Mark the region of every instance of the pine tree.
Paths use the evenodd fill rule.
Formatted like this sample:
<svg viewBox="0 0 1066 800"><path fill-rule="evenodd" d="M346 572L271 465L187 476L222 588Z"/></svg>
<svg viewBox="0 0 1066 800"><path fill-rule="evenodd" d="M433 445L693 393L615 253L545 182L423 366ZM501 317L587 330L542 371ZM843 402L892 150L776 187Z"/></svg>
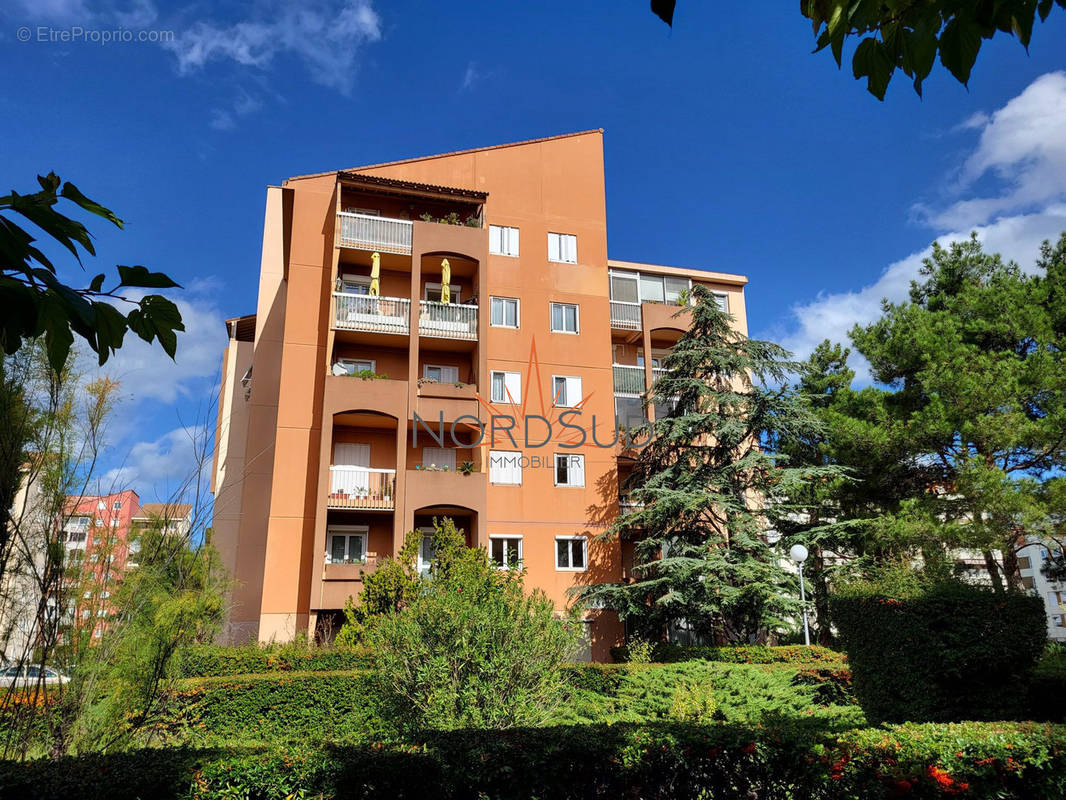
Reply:
<svg viewBox="0 0 1066 800"><path fill-rule="evenodd" d="M775 450L780 440L816 436L818 422L802 399L784 385L786 375L797 367L787 351L774 343L750 339L731 328L731 319L702 286L694 288L691 324L663 362L665 373L656 382L646 402L668 411L638 433L637 453L631 474L621 487L631 501L630 510L621 514L602 536L634 538L634 582L594 586L578 590L582 600L601 600L645 636L656 638L678 623L717 643L761 641L785 625L785 617L796 615L797 605L792 579L765 538L775 519L790 512L784 499L797 483L839 473L836 467L790 468Z"/></svg>

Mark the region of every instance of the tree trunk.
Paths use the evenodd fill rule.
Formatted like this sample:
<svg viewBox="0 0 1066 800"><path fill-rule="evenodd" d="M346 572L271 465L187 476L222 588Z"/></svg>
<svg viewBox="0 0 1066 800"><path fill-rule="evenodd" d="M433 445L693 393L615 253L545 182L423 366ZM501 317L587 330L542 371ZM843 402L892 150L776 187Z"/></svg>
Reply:
<svg viewBox="0 0 1066 800"><path fill-rule="evenodd" d="M999 566L992 551L984 549L983 554L987 570L994 590L999 593L1004 592L1003 582Z"/></svg>
<svg viewBox="0 0 1066 800"><path fill-rule="evenodd" d="M1017 540L1012 537L1012 541L1008 543L1003 550L1003 571L1005 576L1008 589L1012 591L1016 591L1020 589L1021 585L1016 547Z"/></svg>

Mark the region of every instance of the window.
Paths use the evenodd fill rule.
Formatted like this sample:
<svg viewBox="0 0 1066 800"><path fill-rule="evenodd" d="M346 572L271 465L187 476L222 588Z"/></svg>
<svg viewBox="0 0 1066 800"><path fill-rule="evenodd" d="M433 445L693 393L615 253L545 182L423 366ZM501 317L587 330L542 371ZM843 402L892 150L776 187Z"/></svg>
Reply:
<svg viewBox="0 0 1066 800"><path fill-rule="evenodd" d="M615 395L616 426L623 428L636 428L646 423L641 399L637 396Z"/></svg>
<svg viewBox="0 0 1066 800"><path fill-rule="evenodd" d="M366 563L366 544L368 528L364 526L354 526L345 528L329 528L328 562L334 564Z"/></svg>
<svg viewBox="0 0 1066 800"><path fill-rule="evenodd" d="M506 485L522 485L522 479L521 452L515 451L504 451L492 450L490 454L490 465L489 474L491 483Z"/></svg>
<svg viewBox="0 0 1066 800"><path fill-rule="evenodd" d="M376 360L370 359L358 359L342 358L337 361L333 371L335 375L354 375L360 372L376 372Z"/></svg>
<svg viewBox="0 0 1066 800"><path fill-rule="evenodd" d="M490 396L491 402L519 404L521 400L521 374L517 372L491 371L490 376L491 392Z"/></svg>
<svg viewBox="0 0 1066 800"><path fill-rule="evenodd" d="M456 449L444 447L428 447L423 447L422 464L423 468L435 467L439 468L446 467L454 471L456 467Z"/></svg>
<svg viewBox="0 0 1066 800"><path fill-rule="evenodd" d="M567 263L577 263L577 235L556 233L548 233L548 261Z"/></svg>
<svg viewBox="0 0 1066 800"><path fill-rule="evenodd" d="M490 325L496 327L502 327L519 328L519 300L515 298L497 297L490 297Z"/></svg>
<svg viewBox="0 0 1066 800"><path fill-rule="evenodd" d="M458 382L458 367L454 366L423 364L423 378L440 383L454 383Z"/></svg>
<svg viewBox="0 0 1066 800"><path fill-rule="evenodd" d="M106 504L103 500L99 500L97 504L97 508L98 510L102 510L106 508Z"/></svg>
<svg viewBox="0 0 1066 800"><path fill-rule="evenodd" d="M579 333L579 321L578 306L575 304L557 303L550 303L551 319L551 328L552 332Z"/></svg>
<svg viewBox="0 0 1066 800"><path fill-rule="evenodd" d="M361 208L352 206L346 206L344 209L345 213L354 213L369 216L380 216L381 214L380 210L374 209Z"/></svg>
<svg viewBox="0 0 1066 800"><path fill-rule="evenodd" d="M112 528L116 528L118 527L120 523L120 519L116 518L112 518L110 521L110 524Z"/></svg>
<svg viewBox="0 0 1066 800"><path fill-rule="evenodd" d="M611 273L610 280L610 300L618 302L639 303L639 293L637 275L630 273Z"/></svg>
<svg viewBox="0 0 1066 800"><path fill-rule="evenodd" d="M641 274L639 279L640 283L640 292L642 302L656 302L661 303L665 302L665 296L663 280L662 276Z"/></svg>
<svg viewBox="0 0 1066 800"><path fill-rule="evenodd" d="M515 257L519 256L519 231L517 227L500 226L489 224L489 250L490 254L502 255Z"/></svg>
<svg viewBox="0 0 1066 800"><path fill-rule="evenodd" d="M103 519L99 517L98 516L95 520L95 526L98 527L102 527L103 525Z"/></svg>
<svg viewBox="0 0 1066 800"><path fill-rule="evenodd" d="M419 574L428 574L431 565L436 556L436 549L434 539L435 530L432 528L419 528L423 535L419 550L417 562L417 569Z"/></svg>
<svg viewBox="0 0 1066 800"><path fill-rule="evenodd" d="M365 296L370 295L370 289L372 278L368 275L345 275L340 279L341 291L346 294L351 294Z"/></svg>
<svg viewBox="0 0 1066 800"><path fill-rule="evenodd" d="M112 510L115 511L120 511L122 507L122 502L120 501L114 501L112 505Z"/></svg>
<svg viewBox="0 0 1066 800"><path fill-rule="evenodd" d="M722 312L729 313L728 294L715 292L712 295L718 303L718 307Z"/></svg>
<svg viewBox="0 0 1066 800"><path fill-rule="evenodd" d="M522 536L513 536L490 535L490 556L497 567L502 569L515 568L520 566L522 558Z"/></svg>
<svg viewBox="0 0 1066 800"><path fill-rule="evenodd" d="M555 485L569 487L583 487L585 483L585 462L584 455L556 453L555 458Z"/></svg>
<svg viewBox="0 0 1066 800"><path fill-rule="evenodd" d="M587 541L585 537L579 536L556 536L556 569L560 571L585 571L587 562Z"/></svg>
<svg viewBox="0 0 1066 800"><path fill-rule="evenodd" d="M441 282L426 282L424 292L424 298L426 301L441 302ZM461 286L457 284L449 284L450 290L450 303L461 303Z"/></svg>
<svg viewBox="0 0 1066 800"><path fill-rule="evenodd" d="M666 303L675 304L679 303L683 292L687 296L690 291L691 284L689 279L673 276L664 276L664 295Z"/></svg>
<svg viewBox="0 0 1066 800"><path fill-rule="evenodd" d="M578 377L552 376L552 390L553 404L557 407L573 407L579 404L582 398L582 379Z"/></svg>

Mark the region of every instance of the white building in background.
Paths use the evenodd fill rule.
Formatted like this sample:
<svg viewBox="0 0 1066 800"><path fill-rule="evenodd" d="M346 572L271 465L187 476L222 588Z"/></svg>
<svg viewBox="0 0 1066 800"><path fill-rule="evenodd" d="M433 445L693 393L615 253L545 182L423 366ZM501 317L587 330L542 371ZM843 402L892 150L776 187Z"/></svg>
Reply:
<svg viewBox="0 0 1066 800"><path fill-rule="evenodd" d="M1029 543L1019 551L1019 571L1024 588L1043 598L1047 619L1049 640L1066 643L1066 582L1049 580L1042 572L1042 568L1049 554L1049 548L1053 547L1057 549L1059 545L1053 545L1037 537L1030 536L1026 538Z"/></svg>

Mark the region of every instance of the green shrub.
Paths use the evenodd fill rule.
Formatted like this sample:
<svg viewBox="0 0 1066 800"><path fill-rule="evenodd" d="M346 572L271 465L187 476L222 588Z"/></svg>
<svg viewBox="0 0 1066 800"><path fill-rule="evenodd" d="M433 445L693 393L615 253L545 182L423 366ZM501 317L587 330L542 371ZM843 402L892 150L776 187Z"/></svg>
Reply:
<svg viewBox="0 0 1066 800"><path fill-rule="evenodd" d="M1066 794L1066 727L1025 724L969 723L953 725L908 725L826 734L809 727L752 728L734 725L703 726L686 724L604 725L498 731L490 735L477 731L437 732L411 744L284 747L275 749L149 750L0 765L0 798L123 800L127 798L182 799L322 797L327 798L544 798L637 797L663 800L702 797L772 800L965 797L1049 800Z"/></svg>
<svg viewBox="0 0 1066 800"><path fill-rule="evenodd" d="M1066 722L1066 654L1056 648L1044 656L1035 668L1029 689L1028 718L1053 722Z"/></svg>
<svg viewBox="0 0 1066 800"><path fill-rule="evenodd" d="M678 697L678 693L713 694L714 706L713 718L735 723L756 724L786 720L814 721L825 729L839 730L865 724L863 713L843 691L828 691L821 680L798 678L805 670L787 666L733 664L695 661L666 665L590 665L566 668L569 689L566 703L557 712L556 721L563 724L634 723L674 720L675 704L683 704L692 698Z"/></svg>
<svg viewBox="0 0 1066 800"><path fill-rule="evenodd" d="M399 731L476 727L501 728L546 723L562 696L561 665L577 646L577 626L554 619L554 603L540 591L525 592L521 571L497 569L483 549L468 548L448 518L438 527L437 552L429 579L421 584L419 593L400 610L366 617L362 622L361 640L373 655L375 696L381 700L380 713Z"/></svg>
<svg viewBox="0 0 1066 800"><path fill-rule="evenodd" d="M253 645L231 647L214 645L200 645L184 648L176 654L173 667L175 676L183 678L254 674L275 671L333 671L358 669L368 666L368 656L365 650L357 647L353 649L314 647L304 644L270 645Z"/></svg>
<svg viewBox="0 0 1066 800"><path fill-rule="evenodd" d="M650 660L659 663L670 663L701 660L734 663L769 664L775 663L792 664L823 664L844 662L845 658L843 654L821 646L769 646L759 645L718 647L681 645L660 643L654 646ZM629 661L629 647L612 648L612 657L619 661Z"/></svg>
<svg viewBox="0 0 1066 800"><path fill-rule="evenodd" d="M967 719L1009 719L1024 714L1024 698L1033 667L1044 646L1046 631L1042 599L1031 595L994 593L991 589L955 582L895 587L890 594L879 584L863 582L842 587L830 599L832 617L838 626L853 675L855 694L871 722L952 721Z"/></svg>
<svg viewBox="0 0 1066 800"><path fill-rule="evenodd" d="M164 733L192 744L209 744L302 742L332 740L337 741L361 739L381 731L369 698L369 682L365 673L336 673L310 672L182 680L167 700Z"/></svg>

